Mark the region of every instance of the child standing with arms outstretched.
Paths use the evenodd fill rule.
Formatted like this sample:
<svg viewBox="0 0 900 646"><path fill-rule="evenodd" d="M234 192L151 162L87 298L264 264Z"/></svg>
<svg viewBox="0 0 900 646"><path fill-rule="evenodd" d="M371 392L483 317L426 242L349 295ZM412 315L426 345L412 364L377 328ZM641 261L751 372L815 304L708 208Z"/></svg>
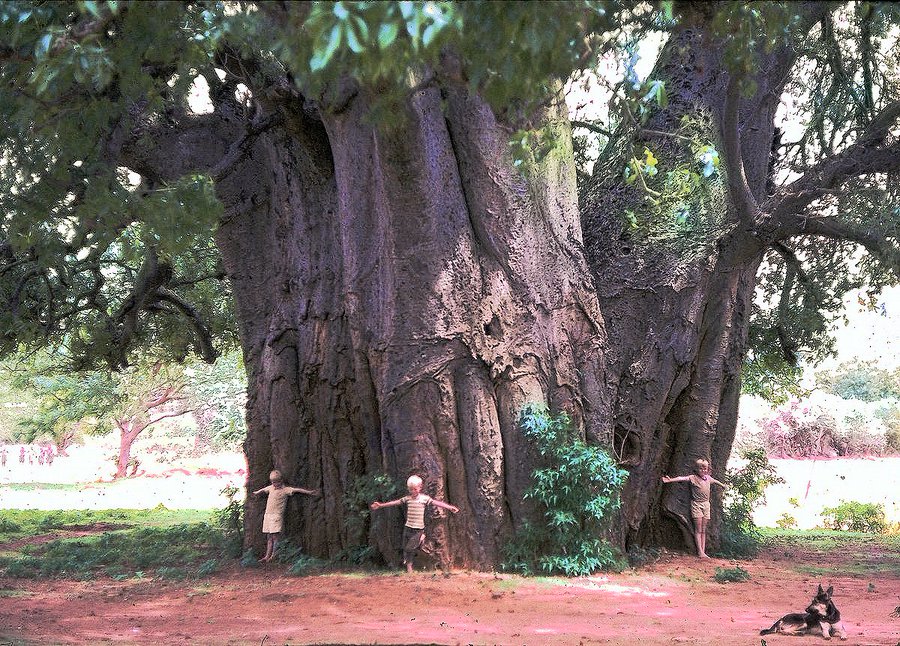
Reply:
<svg viewBox="0 0 900 646"><path fill-rule="evenodd" d="M279 471L273 470L270 474L270 485L253 492L255 496L266 492L268 496L263 522L262 530L267 536L267 544L266 555L259 561L264 562L270 562L274 556L280 534L283 528L283 520L288 496L298 493L309 495L318 495L319 491L286 486Z"/></svg>
<svg viewBox="0 0 900 646"><path fill-rule="evenodd" d="M422 493L423 482L420 476L413 475L408 478L407 483L409 495L389 502L373 502L370 506L373 511L383 507L396 506L406 503L406 521L403 534L403 561L408 572L413 572L413 561L417 552L424 542L425 534L424 514L426 505L433 505L456 513L460 510L455 506L435 499Z"/></svg>
<svg viewBox="0 0 900 646"><path fill-rule="evenodd" d="M725 488L725 484L717 480L710 475L710 463L703 458L696 460L695 473L687 476L674 477L662 476L662 482L667 483L687 481L690 485L691 495L691 514L694 525L694 535L699 558L709 558L706 552L706 536L707 524L711 517L710 500L711 485L715 483Z"/></svg>

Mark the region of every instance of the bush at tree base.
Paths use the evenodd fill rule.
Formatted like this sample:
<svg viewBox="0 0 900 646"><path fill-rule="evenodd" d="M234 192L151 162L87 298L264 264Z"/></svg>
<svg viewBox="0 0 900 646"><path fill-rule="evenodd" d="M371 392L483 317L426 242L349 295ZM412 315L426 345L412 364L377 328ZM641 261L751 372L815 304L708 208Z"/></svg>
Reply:
<svg viewBox="0 0 900 646"><path fill-rule="evenodd" d="M546 466L532 471L532 485L524 496L535 501L541 511L541 520L521 523L514 539L505 549L504 569L528 575L560 573L569 576L588 575L600 569L621 568L624 563L622 555L603 537L610 516L620 505L619 495L629 472L618 467L608 453L601 448L589 445L578 436L566 414L552 416L544 406L530 405L524 407L519 419L521 430L534 444Z"/></svg>
<svg viewBox="0 0 900 646"><path fill-rule="evenodd" d="M760 548L762 537L752 518L752 512L757 505L765 501L765 489L770 485L785 482L778 475L762 449L751 449L740 454L745 464L736 470L728 469L725 478L728 486L724 508L718 555L726 557L738 558L755 556Z"/></svg>

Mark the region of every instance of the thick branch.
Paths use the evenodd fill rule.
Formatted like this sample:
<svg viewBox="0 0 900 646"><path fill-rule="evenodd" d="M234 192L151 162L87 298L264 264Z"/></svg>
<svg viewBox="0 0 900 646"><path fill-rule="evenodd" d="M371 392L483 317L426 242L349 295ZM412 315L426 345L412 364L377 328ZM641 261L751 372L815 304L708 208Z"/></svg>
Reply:
<svg viewBox="0 0 900 646"><path fill-rule="evenodd" d="M858 141L839 154L823 160L809 169L804 175L779 191L764 204L763 210L776 226L792 225L790 218L799 214L814 200L833 191L848 179L862 175L900 170L900 139L887 146L878 148L888 137L900 116L900 100L887 106L873 120Z"/></svg>
<svg viewBox="0 0 900 646"><path fill-rule="evenodd" d="M729 79L723 113L723 133L724 159L727 172L729 189L734 204L737 210L738 219L745 222L752 221L758 210L758 206L748 185L742 157L739 127L740 85L740 78L733 74Z"/></svg>
<svg viewBox="0 0 900 646"><path fill-rule="evenodd" d="M282 121L281 113L270 113L249 124L242 136L231 145L225 155L210 171L211 178L215 181L219 181L226 177L247 154L250 147L258 135L278 124Z"/></svg>
<svg viewBox="0 0 900 646"><path fill-rule="evenodd" d="M122 324L118 332L116 341L117 349L116 356L111 358L114 367L124 365L123 357L130 343L139 326L138 315L159 297L155 293L171 279L172 271L170 266L165 263L160 263L154 250L150 249L145 258L144 263L137 277L132 291L114 318Z"/></svg>
<svg viewBox="0 0 900 646"><path fill-rule="evenodd" d="M182 299L176 294L170 290L160 289L157 294L161 300L171 303L180 312L187 318L195 332L201 356L208 363L213 363L218 355L213 345L212 333L203 321L199 312L189 303Z"/></svg>
<svg viewBox="0 0 900 646"><path fill-rule="evenodd" d="M822 218L808 218L796 217L795 222L794 233L819 236L855 242L865 247L869 252L887 265L900 277L900 248L890 240L878 235L872 229L864 229L832 217Z"/></svg>
<svg viewBox="0 0 900 646"><path fill-rule="evenodd" d="M785 278L780 295L777 313L777 318L776 331L783 356L788 363L795 366L797 362L797 357L796 353L797 345L790 338L787 332L787 324L789 308L791 301L791 296L797 275L796 266L789 262L786 267Z"/></svg>

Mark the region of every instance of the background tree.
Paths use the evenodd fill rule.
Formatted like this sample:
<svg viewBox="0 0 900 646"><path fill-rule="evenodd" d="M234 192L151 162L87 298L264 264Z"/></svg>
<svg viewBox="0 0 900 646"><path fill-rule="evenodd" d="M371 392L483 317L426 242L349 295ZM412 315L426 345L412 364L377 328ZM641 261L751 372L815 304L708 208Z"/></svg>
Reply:
<svg viewBox="0 0 900 646"><path fill-rule="evenodd" d="M751 339L757 366L790 365L805 351L827 351L828 323L843 291L866 278L873 289L895 279L897 128L895 8L883 3L627 3L582 1L565 3L280 3L6 3L0 9L3 246L0 279L5 347L66 342L80 362L123 366L138 343L178 356L191 349L212 360L221 300L209 281L223 274L209 249L213 237L231 288L248 378L248 487L259 488L271 467L325 492L291 517L287 529L315 554L337 554L348 540L341 495L362 474L424 475L428 492L460 506L463 513L435 531L438 543L464 565L494 567L513 530L534 513L522 499L536 459L515 423L525 402L565 411L588 443L609 447L629 471L617 537L625 546L691 540L685 502L658 485L661 472L683 472L700 455L723 467L733 440L743 364ZM623 82L615 84L601 154L579 188L561 86L571 74L617 52L625 59ZM636 78L633 44L655 33L664 40L651 80ZM788 91L807 131L795 140L778 136L779 105ZM757 287L780 295L772 312L754 305ZM383 551L395 548L400 534L375 527ZM846 259L865 250L860 276L848 275ZM246 526L256 527L263 508L249 500Z"/></svg>
<svg viewBox="0 0 900 646"><path fill-rule="evenodd" d="M188 412L185 399L181 392L185 386L183 371L178 367L157 364L140 369L136 365L120 372L96 371L77 374L54 371L53 361L45 360L20 372L15 383L18 388L30 394L38 403L32 412L21 419L16 437L23 442L32 442L41 438L49 438L59 447L61 454L81 434L102 435L115 430L119 433L119 446L116 456L115 478L121 478L137 470L132 454L132 444L142 432L163 419L180 416Z"/></svg>
<svg viewBox="0 0 900 646"><path fill-rule="evenodd" d="M246 437L246 380L242 358L238 351L229 351L218 358L213 365L192 362L185 370L186 382L183 394L197 425L195 446L201 450L238 450Z"/></svg>

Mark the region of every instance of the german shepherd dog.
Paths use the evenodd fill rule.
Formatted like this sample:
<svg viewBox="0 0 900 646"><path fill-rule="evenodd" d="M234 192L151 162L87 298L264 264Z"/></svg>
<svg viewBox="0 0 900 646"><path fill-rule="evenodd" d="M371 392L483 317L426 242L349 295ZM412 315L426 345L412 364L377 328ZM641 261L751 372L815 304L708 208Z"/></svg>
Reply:
<svg viewBox="0 0 900 646"><path fill-rule="evenodd" d="M837 634L841 640L846 640L847 636L841 621L841 615L832 600L833 587L829 587L826 592L819 584L817 593L804 613L792 613L786 615L774 623L770 628L760 631L760 635L773 634L798 635L820 635L825 639L830 639L832 635Z"/></svg>

